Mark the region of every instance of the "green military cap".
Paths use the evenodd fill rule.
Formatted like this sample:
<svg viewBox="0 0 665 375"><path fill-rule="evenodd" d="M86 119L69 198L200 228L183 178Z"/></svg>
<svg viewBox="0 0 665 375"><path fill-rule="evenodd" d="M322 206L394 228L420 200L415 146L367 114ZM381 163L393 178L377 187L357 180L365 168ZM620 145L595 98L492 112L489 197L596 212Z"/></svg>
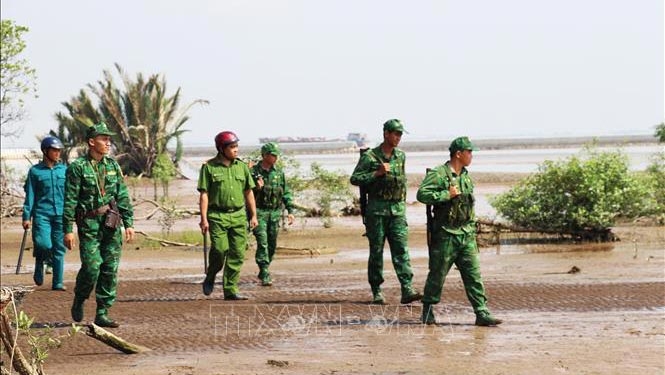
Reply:
<svg viewBox="0 0 665 375"><path fill-rule="evenodd" d="M400 120L398 119L390 119L383 124L383 130L386 131L398 131L404 133L408 133L404 128L404 126Z"/></svg>
<svg viewBox="0 0 665 375"><path fill-rule="evenodd" d="M271 154L275 156L280 156L281 154L278 144L277 144L273 142L268 142L261 147L261 154L263 155L267 154Z"/></svg>
<svg viewBox="0 0 665 375"><path fill-rule="evenodd" d="M107 126L104 122L99 122L101 123L93 125L89 127L88 127L86 135L88 139L94 138L99 135L107 135L111 136L116 134L109 130Z"/></svg>
<svg viewBox="0 0 665 375"><path fill-rule="evenodd" d="M453 140L450 145L449 147L449 151L452 152L460 151L469 150L477 151L478 149L469 139L468 137L464 136L463 137L459 137Z"/></svg>

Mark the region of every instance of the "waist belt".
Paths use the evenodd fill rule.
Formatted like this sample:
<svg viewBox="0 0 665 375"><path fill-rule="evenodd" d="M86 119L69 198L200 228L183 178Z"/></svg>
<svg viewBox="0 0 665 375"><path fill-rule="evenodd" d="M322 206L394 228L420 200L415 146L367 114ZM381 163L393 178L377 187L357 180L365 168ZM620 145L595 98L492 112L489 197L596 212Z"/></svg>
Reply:
<svg viewBox="0 0 665 375"><path fill-rule="evenodd" d="M89 218L101 215L103 215L110 209L110 205L108 204L106 205L100 206L99 208L84 213L83 217Z"/></svg>
<svg viewBox="0 0 665 375"><path fill-rule="evenodd" d="M244 208L244 205L243 207L235 208L209 208L208 211L212 212L229 213L233 213L238 211Z"/></svg>

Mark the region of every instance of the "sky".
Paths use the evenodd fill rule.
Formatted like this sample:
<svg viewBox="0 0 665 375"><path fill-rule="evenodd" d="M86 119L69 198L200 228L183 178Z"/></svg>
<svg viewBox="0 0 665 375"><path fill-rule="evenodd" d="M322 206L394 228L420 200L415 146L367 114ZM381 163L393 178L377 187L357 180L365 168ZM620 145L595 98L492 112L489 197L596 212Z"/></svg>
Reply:
<svg viewBox="0 0 665 375"><path fill-rule="evenodd" d="M111 1L69 0L0 0L1 17L28 27L25 56L37 71L39 98L28 100L29 117L19 124L25 128L20 139L2 139L3 147L36 147L38 137L58 127L53 115L83 88L102 79L104 70L113 70L116 62L131 76L161 74L166 78L169 95L181 88L184 105L201 98L210 104L191 107L183 141L190 146L212 145L214 136L222 130L235 131L242 144L257 144L260 136L319 136L344 139L349 132L364 132L372 139L381 140L383 121L399 117L409 133L402 140L451 139L462 134L478 139L530 137L654 134L655 126L665 120L665 73L664 2L660 0L325 0L119 0Z"/></svg>

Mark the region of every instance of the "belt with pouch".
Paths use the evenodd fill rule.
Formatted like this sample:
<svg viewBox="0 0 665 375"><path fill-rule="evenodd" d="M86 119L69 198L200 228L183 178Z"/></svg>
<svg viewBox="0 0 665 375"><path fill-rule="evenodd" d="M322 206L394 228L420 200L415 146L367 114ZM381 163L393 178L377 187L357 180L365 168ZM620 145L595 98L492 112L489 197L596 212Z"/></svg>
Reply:
<svg viewBox="0 0 665 375"><path fill-rule="evenodd" d="M85 212L82 216L86 218L89 218L106 214L107 211L111 208L109 203L105 205L101 206L96 209L89 211Z"/></svg>

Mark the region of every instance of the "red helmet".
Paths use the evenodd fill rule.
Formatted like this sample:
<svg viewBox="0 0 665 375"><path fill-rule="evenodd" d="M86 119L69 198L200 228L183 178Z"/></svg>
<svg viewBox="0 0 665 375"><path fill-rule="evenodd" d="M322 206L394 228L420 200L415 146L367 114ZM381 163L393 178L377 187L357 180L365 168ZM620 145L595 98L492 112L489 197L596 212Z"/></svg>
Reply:
<svg viewBox="0 0 665 375"><path fill-rule="evenodd" d="M235 133L234 133L230 131L223 131L218 134L215 138L215 144L218 151L221 152L222 148L230 144L236 143L240 141L239 140Z"/></svg>

